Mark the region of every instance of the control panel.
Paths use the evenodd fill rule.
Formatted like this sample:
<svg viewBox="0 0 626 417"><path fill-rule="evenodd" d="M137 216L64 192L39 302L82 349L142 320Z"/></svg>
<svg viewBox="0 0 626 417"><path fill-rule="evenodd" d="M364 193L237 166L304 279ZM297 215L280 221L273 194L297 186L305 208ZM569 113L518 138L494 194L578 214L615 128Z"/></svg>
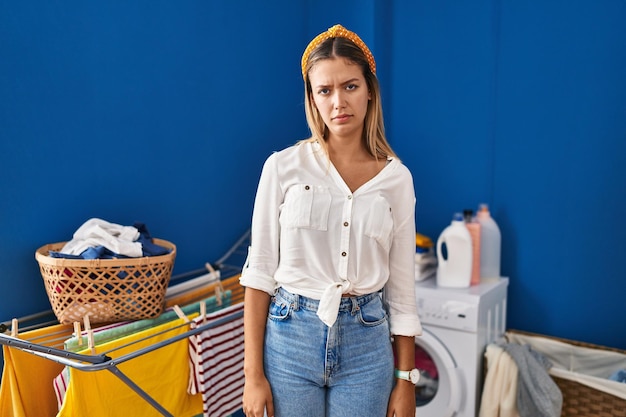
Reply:
<svg viewBox="0 0 626 417"><path fill-rule="evenodd" d="M478 305L462 301L454 300L446 300L434 298L427 298L417 297L417 303L418 313L422 323L432 325L473 332L477 331L478 325Z"/></svg>

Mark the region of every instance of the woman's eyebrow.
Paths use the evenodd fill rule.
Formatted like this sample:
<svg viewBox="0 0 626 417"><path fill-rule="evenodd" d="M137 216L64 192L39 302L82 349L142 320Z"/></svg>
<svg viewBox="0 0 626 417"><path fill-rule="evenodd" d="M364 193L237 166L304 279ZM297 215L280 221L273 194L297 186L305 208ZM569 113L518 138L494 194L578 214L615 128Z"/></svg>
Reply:
<svg viewBox="0 0 626 417"><path fill-rule="evenodd" d="M340 85L344 85L352 83L357 82L360 80L356 77L342 82L341 81ZM324 88L328 88L332 85L330 84L316 84L315 87L317 89Z"/></svg>

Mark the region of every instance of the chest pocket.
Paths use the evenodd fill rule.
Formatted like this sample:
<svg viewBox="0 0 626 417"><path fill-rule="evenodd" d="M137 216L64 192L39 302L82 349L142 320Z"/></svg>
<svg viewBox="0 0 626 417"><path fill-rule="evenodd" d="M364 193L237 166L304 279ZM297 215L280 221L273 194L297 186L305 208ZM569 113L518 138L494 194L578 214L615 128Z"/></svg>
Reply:
<svg viewBox="0 0 626 417"><path fill-rule="evenodd" d="M282 223L285 227L309 229L326 231L328 227L328 220L331 204L331 194L327 187L303 184L299 184L290 188L285 197L285 203L281 217Z"/></svg>
<svg viewBox="0 0 626 417"><path fill-rule="evenodd" d="M392 239L393 223L393 219L391 207L387 200L383 197L379 195L373 202L370 208L368 217L365 226L365 235L376 240L380 246L386 250L390 249Z"/></svg>

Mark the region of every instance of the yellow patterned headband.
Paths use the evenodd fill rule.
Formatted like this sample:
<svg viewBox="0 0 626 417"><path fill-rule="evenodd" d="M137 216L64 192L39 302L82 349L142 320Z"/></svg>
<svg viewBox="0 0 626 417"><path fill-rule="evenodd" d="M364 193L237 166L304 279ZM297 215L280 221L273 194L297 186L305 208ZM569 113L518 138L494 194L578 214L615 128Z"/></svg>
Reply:
<svg viewBox="0 0 626 417"><path fill-rule="evenodd" d="M306 78L306 69L311 51L327 39L340 37L348 39L358 46L362 51L367 59L369 67L374 75L376 72L376 64L373 55L369 49L356 33L350 31L338 24L321 33L312 40L304 51L301 62L303 78Z"/></svg>

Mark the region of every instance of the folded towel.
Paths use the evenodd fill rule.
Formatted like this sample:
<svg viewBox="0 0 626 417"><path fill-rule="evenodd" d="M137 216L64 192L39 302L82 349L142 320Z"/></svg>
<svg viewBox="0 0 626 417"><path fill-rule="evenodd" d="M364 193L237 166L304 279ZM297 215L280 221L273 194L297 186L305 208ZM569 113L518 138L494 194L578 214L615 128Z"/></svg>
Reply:
<svg viewBox="0 0 626 417"><path fill-rule="evenodd" d="M422 249L416 252L415 257L415 281L423 281L435 275L437 267L437 259L434 253L433 248L427 249Z"/></svg>
<svg viewBox="0 0 626 417"><path fill-rule="evenodd" d="M511 357L505 352L503 348L495 344L491 344L486 347L485 358L488 366L488 370L486 375L482 393L479 417L519 417L517 406L518 374L517 366Z"/></svg>
<svg viewBox="0 0 626 417"><path fill-rule="evenodd" d="M547 372L553 364L543 355L529 346L514 343L506 343L502 348L512 357L518 367L518 382L517 405L521 417L560 417L563 400L561 391Z"/></svg>

